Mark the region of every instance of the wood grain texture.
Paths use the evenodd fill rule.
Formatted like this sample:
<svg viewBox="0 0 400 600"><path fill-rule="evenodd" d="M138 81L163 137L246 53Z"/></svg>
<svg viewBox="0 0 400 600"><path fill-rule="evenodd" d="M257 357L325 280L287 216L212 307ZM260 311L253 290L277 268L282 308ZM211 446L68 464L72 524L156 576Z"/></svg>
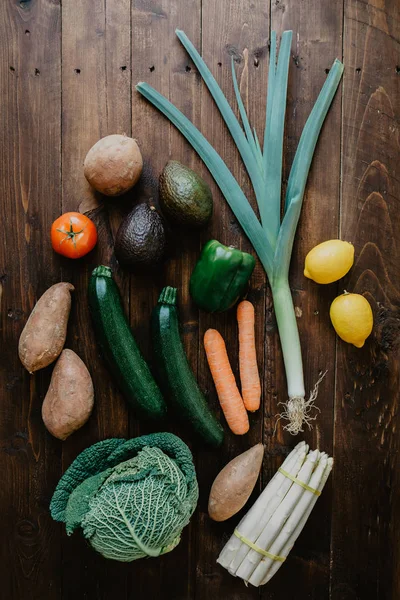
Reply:
<svg viewBox="0 0 400 600"><path fill-rule="evenodd" d="M248 589L215 564L216 558L238 522L244 514L244 510L224 523L215 523L209 519L207 509L209 492L214 479L222 467L235 456L262 440L262 409L250 416L251 430L244 436L236 436L231 433L221 412L204 351L203 340L205 331L210 327L218 330L224 338L233 370L239 386L238 351L238 336L236 310L232 309L226 313L213 315L200 312L199 367L199 378L207 390L210 403L219 415L225 427L225 438L223 450L215 461L212 451L203 450L199 455L198 462L200 497L197 519L198 534L196 542L196 569L197 577L196 600L212 596L237 599L258 597L258 590ZM231 74L231 63L233 59L242 96L252 124L261 135L263 131L265 100L260 103L259 98L265 98L268 31L268 13L263 2L254 2L250 8L247 3L237 2L226 3L224 12L220 10L220 2L213 0L205 0L203 4L203 56L235 111L236 107ZM212 99L204 85L202 93L202 131L226 162L254 206L254 199L246 173L226 127ZM212 226L211 237L226 245L232 245L252 253L251 245L242 233L236 220L219 190L208 175L214 194L215 208ZM254 303L256 314L256 341L260 372L264 374L264 357L263 326L265 306L266 276L258 263L251 280L251 288L248 299ZM256 497L259 490L258 484L249 504ZM203 236L202 243L206 242L210 237Z"/></svg>
<svg viewBox="0 0 400 600"><path fill-rule="evenodd" d="M129 437L129 414L123 397L100 356L91 323L87 299L87 288L92 269L100 264L111 265L116 280L121 290L125 309L129 311L129 278L119 270L113 254L113 239L125 208L129 203L129 193L125 199L104 199L91 189L84 176L82 167L87 151L100 138L113 133L131 135L131 87L130 0L121 0L117 4L104 1L93 3L63 2L62 15L62 83L63 88L62 123L62 211L86 211L98 228L99 240L95 250L77 264L66 259L62 263L63 277L75 285L75 299L67 343L84 361L92 374L95 390L95 407L92 417L76 437L72 436L63 445L63 468L67 468L79 452L96 441L110 437ZM104 560L93 552L81 536L74 536L70 539L63 536L63 598L79 597L98 599L109 598L113 593L116 579L122 597L128 593L128 572L118 563ZM87 577L87 573L96 573L96 577ZM76 559L78 555L82 558L77 565Z"/></svg>
<svg viewBox="0 0 400 600"><path fill-rule="evenodd" d="M335 407L335 459L337 467L334 471L331 595L334 600L399 597L399 534L398 525L399 503L398 413L400 292L398 283L399 267L398 233L400 224L398 206L400 195L399 170L399 134L400 82L397 70L399 54L400 28L398 3L379 1L368 4L355 0L346 3L344 19L344 59L346 71L343 94L341 237L353 241L355 248L355 265L342 285L348 290L364 294L374 308L375 330L361 350L345 344L338 344L337 365L337 391Z"/></svg>
<svg viewBox="0 0 400 600"><path fill-rule="evenodd" d="M133 88L132 96L133 100L132 130L143 152L144 170L142 178L135 190L135 202L150 202L158 207L158 177L169 159L177 160L192 168L199 169L200 162L179 134L158 111L143 99L135 90L135 83L146 80L178 106L200 127L200 101L199 94L200 82L192 64L188 59L175 34L175 28L183 29L196 45L200 44L201 19L200 21L201 0L162 0L156 3L137 0L132 4L132 54L134 58L132 78ZM191 302L189 296L189 278L198 253L199 245L199 232L175 230L166 222L169 234L168 260L162 269L145 275L131 275L131 320L139 345L153 367L151 346L150 325L151 312L163 287L168 285L178 287L178 299L179 313L185 347L192 369L197 373L198 312ZM179 600L193 598L195 584L194 561L194 528L191 524L184 532L182 540L175 553L165 555L158 561L146 561L133 566L131 577L131 590L144 589L149 597L161 598L167 589L170 596ZM173 414L169 414L167 424L137 423L131 433L136 435L166 428L184 439L191 448L192 436L186 425L177 424ZM179 577L175 565L179 565Z"/></svg>
<svg viewBox="0 0 400 600"><path fill-rule="evenodd" d="M0 389L0 512L0 576L5 600L119 599L202 600L248 600L260 597L266 600L397 600L400 596L400 525L399 412L398 408L400 317L399 262L399 188L400 26L398 0L134 0L10 0L0 4L0 87L3 101L0 116L0 215L5 226L0 241L0 345L2 351ZM345 60L344 79L321 134L309 178L292 264L290 280L297 310L308 392L322 370L328 369L317 402L321 411L312 431L303 434L309 443L335 454L334 474L289 558L271 583L260 590L245 587L216 564L217 555L245 510L225 523L212 523L207 514L208 493L215 475L230 459L261 440L267 445L261 485L265 484L297 440L284 433L282 421L273 435L278 402L284 399L286 384L270 292L262 267L257 263L247 298L255 304L257 353L263 381L263 407L251 420L251 432L240 439L227 432L221 452L210 451L193 442L190 430L170 416L165 423L138 423L99 356L87 308L87 285L92 269L100 263L112 266L138 345L152 364L149 318L163 285L178 286L183 342L200 385L223 422L202 345L205 329L215 326L225 338L233 369L238 376L237 328L235 310L216 316L197 311L188 293L188 280L202 245L211 238L252 251L239 226L203 164L171 124L135 92L135 83L146 80L173 101L201 130L225 159L254 206L249 180L229 134L196 69L175 36L175 28L183 29L201 53L236 111L230 69L233 58L244 102L260 137L263 132L271 26L278 33L293 28L284 153L284 186L303 126L335 56ZM95 554L78 534L68 538L51 519L47 508L59 476L83 448L106 437L126 437L163 429L179 434L193 449L200 487L200 504L178 547L169 555L128 565L105 560ZM96 387L95 411L87 424L62 444L45 431L39 411L50 380L51 367L29 378L17 356L18 337L36 300L49 286L64 279L76 285L67 343L87 363ZM211 226L199 233L172 231L169 259L160 271L139 276L120 270L113 254L113 239L123 216L139 201L158 203L158 176L168 159L176 159L202 173L213 189L215 210ZM83 175L83 159L93 143L109 133L125 133L137 139L146 165L140 183L123 198L106 201L90 189ZM337 340L328 319L329 304L343 288L365 294L374 309L374 333L361 351ZM88 257L75 263L52 253L48 233L52 221L65 210L81 210L93 218L99 230L99 245ZM340 284L318 286L302 276L305 253L321 240L338 237L355 243L355 267ZM248 504L252 503L261 487L259 483Z"/></svg>
<svg viewBox="0 0 400 600"><path fill-rule="evenodd" d="M331 453L333 449L333 415L335 384L335 334L328 317L330 304L337 294L337 285L321 286L305 278L303 274L305 256L309 250L322 241L339 237L339 211L341 92L340 86L323 127L310 171L292 257L290 279L301 340L306 393L310 393L320 374L328 371L320 386L316 404L318 408L314 413L317 417L312 430L298 436L299 440L305 438L312 448L319 447ZM342 26L343 14L342 2L337 0L328 4L310 0L299 3L272 2L271 26L279 34L288 29L293 30L292 52L289 75L289 90L286 114L284 184L287 180L302 130L334 59L342 57L342 41L339 34ZM289 557L287 564L262 591L262 597L268 599L287 597L321 600L329 599L330 551L330 520L325 516L330 514L332 502L328 488L318 502L304 532ZM294 443L290 435L282 431L285 421L280 421L277 431L278 442L272 435L276 415L281 410L277 403L285 400L286 386L279 339L274 323L273 333L267 337L270 371L268 375L271 386L267 400L268 412L265 421L267 448L276 454L276 460L267 462L266 482L282 460L281 454ZM292 577L286 576L290 568Z"/></svg>
<svg viewBox="0 0 400 600"><path fill-rule="evenodd" d="M2 48L0 67L0 83L2 92L0 165L2 197L1 208L4 233L1 237L0 254L2 295L1 316L1 352L0 469L2 480L0 495L1 507L1 569L2 595L6 598L61 598L61 541L57 525L51 519L48 508L51 493L61 473L60 447L45 430L41 417L41 403L46 393L50 378L51 367L31 377L20 363L17 350L19 336L34 304L46 289L60 280L60 267L51 249L48 233L51 223L60 214L61 200L60 187L61 105L60 6L45 0L32 3L6 3L1 6L0 32ZM46 48L41 40L46 37Z"/></svg>

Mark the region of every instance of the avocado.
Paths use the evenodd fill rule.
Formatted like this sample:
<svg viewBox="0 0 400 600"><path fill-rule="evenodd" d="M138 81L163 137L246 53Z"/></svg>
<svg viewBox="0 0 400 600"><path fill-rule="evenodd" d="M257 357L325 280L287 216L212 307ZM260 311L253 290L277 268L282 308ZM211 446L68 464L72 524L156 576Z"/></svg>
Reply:
<svg viewBox="0 0 400 600"><path fill-rule="evenodd" d="M139 269L144 269L154 267L163 261L166 250L166 234L162 218L155 208L146 203L140 203L134 207L132 211L128 214L122 222L117 232L115 244L115 255L120 264Z"/></svg>
<svg viewBox="0 0 400 600"><path fill-rule="evenodd" d="M213 202L211 190L208 185L199 175L189 168L177 161L169 161L164 168L161 174L159 183L160 205L163 212L171 222L181 226L192 228L199 228L205 226L209 221L212 215L213 209Z"/></svg>

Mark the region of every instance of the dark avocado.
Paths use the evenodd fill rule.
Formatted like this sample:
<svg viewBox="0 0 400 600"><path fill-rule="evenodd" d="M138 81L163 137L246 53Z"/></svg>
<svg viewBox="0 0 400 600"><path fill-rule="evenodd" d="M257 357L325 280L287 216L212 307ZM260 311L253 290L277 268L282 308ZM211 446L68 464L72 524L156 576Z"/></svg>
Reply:
<svg viewBox="0 0 400 600"><path fill-rule="evenodd" d="M177 161L169 161L162 171L159 182L160 204L162 210L170 221L178 225L193 228L199 228L205 226L209 221L212 215L213 209L213 201L211 191L207 183L196 173L191 169L182 164Z"/></svg>
<svg viewBox="0 0 400 600"><path fill-rule="evenodd" d="M142 203L135 206L122 222L117 232L115 244L115 255L120 264L126 266L143 270L154 267L161 263L165 255L166 249L166 234L162 218L155 208L146 203Z"/></svg>

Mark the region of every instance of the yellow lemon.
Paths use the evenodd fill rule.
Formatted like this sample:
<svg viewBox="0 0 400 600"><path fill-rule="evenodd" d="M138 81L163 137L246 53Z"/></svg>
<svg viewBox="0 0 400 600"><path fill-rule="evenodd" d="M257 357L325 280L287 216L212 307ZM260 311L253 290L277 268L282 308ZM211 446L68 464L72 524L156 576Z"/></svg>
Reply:
<svg viewBox="0 0 400 600"><path fill-rule="evenodd" d="M335 239L326 241L314 247L306 256L304 274L307 278L311 279L317 283L324 284L328 284L336 281L340 279L349 271L353 264L354 260L354 248L352 244L347 242Z"/></svg>
<svg viewBox="0 0 400 600"><path fill-rule="evenodd" d="M337 297L332 303L330 309L330 317L334 328L339 337L345 341L352 344L358 348L362 347L366 339L371 333L373 326L373 315L371 307L365 297L359 294L345 292L344 294Z"/></svg>

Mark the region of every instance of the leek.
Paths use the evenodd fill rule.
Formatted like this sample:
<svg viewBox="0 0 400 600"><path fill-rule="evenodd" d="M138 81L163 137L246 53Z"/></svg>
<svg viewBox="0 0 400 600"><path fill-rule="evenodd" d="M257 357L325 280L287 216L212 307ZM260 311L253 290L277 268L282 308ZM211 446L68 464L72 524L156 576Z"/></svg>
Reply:
<svg viewBox="0 0 400 600"><path fill-rule="evenodd" d="M178 37L193 61L207 86L234 140L250 178L256 196L261 222L256 215L238 183L218 153L194 125L175 106L148 84L141 82L136 85L137 90L168 118L182 133L203 160L252 244L267 274L271 287L285 367L289 398L280 417L289 420L285 427L292 435L301 432L305 423L310 426L311 412L317 392L318 381L309 399L305 399L305 390L300 342L292 298L288 280L289 267L295 234L300 214L308 174L319 133L342 76L343 66L339 60L335 60L303 130L290 173L285 200L283 219L281 219L281 188L284 124L292 31L283 32L277 63L276 34L272 32L264 139L262 151L256 132L250 126L237 82L233 63L232 70L234 90L243 127L239 122L218 84L205 63L184 32L176 30Z"/></svg>

